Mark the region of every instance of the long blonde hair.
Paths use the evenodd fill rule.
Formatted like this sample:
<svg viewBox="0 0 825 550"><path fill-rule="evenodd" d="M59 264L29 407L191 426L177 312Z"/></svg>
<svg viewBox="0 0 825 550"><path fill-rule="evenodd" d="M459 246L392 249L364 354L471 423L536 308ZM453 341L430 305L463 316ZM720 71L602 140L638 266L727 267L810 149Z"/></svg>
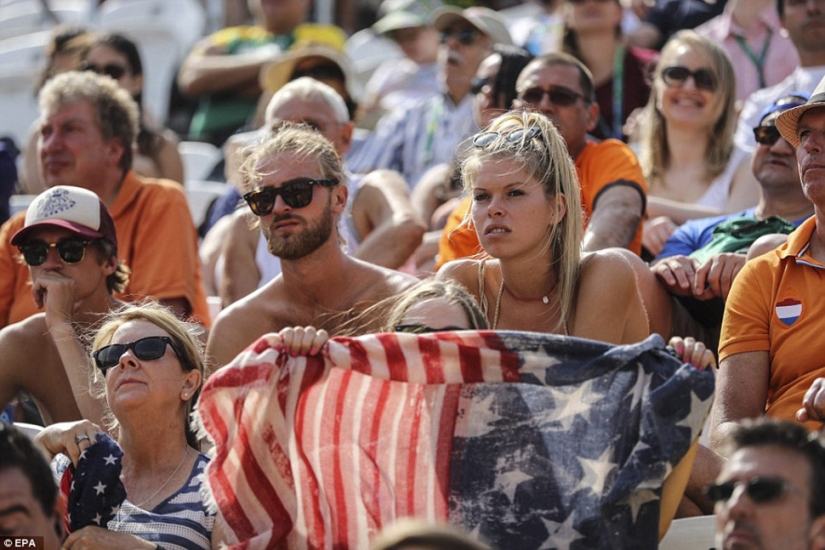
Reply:
<svg viewBox="0 0 825 550"><path fill-rule="evenodd" d="M709 131L706 158L707 174L714 178L723 172L727 166L734 148L733 138L737 117L735 105L736 97L736 83L734 69L727 52L718 44L693 31L684 30L676 33L664 46L654 74L650 97L646 107L644 121L641 132L641 147L640 164L649 186L653 187L662 180L664 173L670 162L670 150L668 145L665 119L657 104L657 98L661 89L666 86L662 77L662 70L667 67L681 45L701 52L709 61L711 70L717 83L717 93L722 95L718 98L720 112L717 120Z"/></svg>
<svg viewBox="0 0 825 550"><path fill-rule="evenodd" d="M494 139L482 146L468 146L461 162L461 172L466 192L470 191L483 163L493 160L511 159L520 164L530 177L541 183L548 199L558 195L564 195L567 205L566 212L562 219L551 227L549 238L551 250L551 270L556 279L561 313L559 327L567 322L571 311L581 258L581 246L583 226L579 180L564 140L550 120L539 112L507 112L493 120L488 127L479 134L497 134ZM526 138L533 127L539 127L539 133L530 138ZM525 130L519 139L510 140L518 130Z"/></svg>

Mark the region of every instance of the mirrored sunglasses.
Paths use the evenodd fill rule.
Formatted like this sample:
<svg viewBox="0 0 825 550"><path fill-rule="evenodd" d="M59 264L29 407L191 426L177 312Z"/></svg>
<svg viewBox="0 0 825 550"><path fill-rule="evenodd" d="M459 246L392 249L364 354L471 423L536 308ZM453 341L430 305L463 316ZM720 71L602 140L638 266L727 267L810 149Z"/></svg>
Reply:
<svg viewBox="0 0 825 550"><path fill-rule="evenodd" d="M441 32L440 42L443 44L447 42L450 37L454 37L461 45L468 46L473 44L481 33L476 28L465 28L456 31L446 30Z"/></svg>
<svg viewBox="0 0 825 550"><path fill-rule="evenodd" d="M776 126L760 126L753 129L755 141L761 145L772 146L778 141L781 135Z"/></svg>
<svg viewBox="0 0 825 550"><path fill-rule="evenodd" d="M546 89L539 87L532 87L519 91L518 99L531 105L539 105L546 95L551 103L557 106L570 106L576 103L580 99L584 100L587 104L588 100L584 95L563 87L554 87Z"/></svg>
<svg viewBox="0 0 825 550"><path fill-rule="evenodd" d="M721 502L727 502L732 496L735 490L738 485L744 485L745 492L752 501L756 503L768 503L776 500L782 496L784 492L789 491L801 492L783 479L778 477L755 477L744 482L732 481L716 484L712 484L707 487L705 492L709 499L715 504Z"/></svg>
<svg viewBox="0 0 825 550"><path fill-rule="evenodd" d="M152 336L137 340L133 342L118 344L112 344L101 348L93 352L93 357L97 366L105 376L109 369L119 364L121 358L130 348L139 360L146 361L160 359L165 353L167 344L171 347L174 353L180 358L179 354L172 339L168 337L160 336Z"/></svg>
<svg viewBox="0 0 825 550"><path fill-rule="evenodd" d="M418 324L399 324L395 326L394 331L398 332L418 334L422 334L438 332L469 330L464 327L448 326L437 328L433 328L426 325Z"/></svg>
<svg viewBox="0 0 825 550"><path fill-rule="evenodd" d="M87 62L83 62L80 67L80 70L93 72L97 74L109 76L115 80L118 80L128 72L128 68L122 65L111 63L101 66Z"/></svg>
<svg viewBox="0 0 825 550"><path fill-rule="evenodd" d="M81 262L85 255L85 250L88 245L95 242L72 237L59 240L58 242L52 243L47 243L44 241L32 241L19 245L19 249L23 256L26 263L30 266L39 266L46 262L50 248L56 248L62 261L67 264L75 264Z"/></svg>
<svg viewBox="0 0 825 550"><path fill-rule="evenodd" d="M291 208L302 208L307 206L311 203L313 196L313 185L332 187L338 184L334 179L295 178L278 187L265 186L245 194L242 196L256 216L267 216L273 211L277 197L281 196L284 203Z"/></svg>
<svg viewBox="0 0 825 550"><path fill-rule="evenodd" d="M473 137L473 145L477 147L485 147L494 141L497 137L501 136L505 138L507 142L514 143L522 140L526 141L535 137L540 134L541 130L539 126L533 126L528 129L521 128L508 132L485 132L477 134Z"/></svg>
<svg viewBox="0 0 825 550"><path fill-rule="evenodd" d="M682 66L671 66L662 70L662 79L668 87L680 87L684 85L688 78L692 78L696 87L708 91L714 91L716 87L716 80L713 73L707 69L700 69L694 71Z"/></svg>

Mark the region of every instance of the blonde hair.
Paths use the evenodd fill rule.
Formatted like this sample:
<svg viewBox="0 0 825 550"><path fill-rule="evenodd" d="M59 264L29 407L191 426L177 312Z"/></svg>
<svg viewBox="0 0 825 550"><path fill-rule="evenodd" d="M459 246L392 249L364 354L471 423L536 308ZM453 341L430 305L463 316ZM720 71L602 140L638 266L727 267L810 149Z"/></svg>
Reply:
<svg viewBox="0 0 825 550"><path fill-rule="evenodd" d="M493 120L487 128L479 134L494 133L498 135L486 145L468 147L461 163L461 172L466 192L470 191L482 165L490 160L510 159L520 164L530 177L541 183L548 199L560 194L565 197L567 205L566 212L562 219L552 226L549 237L551 260L550 267L556 279L561 312L559 326L564 326L570 316L581 257L581 244L583 232L583 219L579 181L565 142L552 122L541 113L524 111L506 113ZM510 133L524 129L524 135L510 142ZM530 129L539 127L539 134L529 139L525 139Z"/></svg>
<svg viewBox="0 0 825 550"><path fill-rule="evenodd" d="M405 550L425 548L431 550L489 550L489 546L479 541L473 539L466 533L456 527L446 524L429 522L414 518L401 518L393 524L381 530L371 542L370 550Z"/></svg>
<svg viewBox="0 0 825 550"><path fill-rule="evenodd" d="M684 30L676 33L663 47L653 78L650 97L645 109L645 116L641 131L641 149L640 162L645 177L651 188L663 179L664 172L670 162L670 150L668 146L665 119L657 104L657 98L661 89L666 86L662 77L662 71L669 66L670 61L676 54L679 47L684 46L702 53L708 60L717 85L719 116L709 131L707 151L705 160L708 176L715 177L722 173L727 166L734 148L733 138L737 117L735 105L736 97L736 86L735 73L730 59L726 51L718 44L691 30Z"/></svg>
<svg viewBox="0 0 825 550"><path fill-rule="evenodd" d="M194 448L200 449L198 437L189 420L194 404L196 403L207 374L203 357L203 346L197 335L203 330L197 325L182 321L176 317L172 310L157 303L148 301L143 303L128 305L112 312L106 317L94 337L91 350L97 350L111 343L115 333L123 324L135 321L146 321L164 330L171 338L174 343L174 350L184 372L197 370L202 374L200 384L191 398L186 402L183 413L187 443ZM117 421L112 414L110 418L110 429L117 429ZM102 382L102 374L95 368L95 379Z"/></svg>
<svg viewBox="0 0 825 550"><path fill-rule="evenodd" d="M396 326L402 321L410 308L424 301L431 300L442 300L450 304L460 306L469 321L469 329L479 330L488 328L488 323L477 302L464 286L453 280L446 280L430 278L422 281L407 289L399 296L394 296L390 298L394 303L388 314L384 329L388 332L394 331Z"/></svg>

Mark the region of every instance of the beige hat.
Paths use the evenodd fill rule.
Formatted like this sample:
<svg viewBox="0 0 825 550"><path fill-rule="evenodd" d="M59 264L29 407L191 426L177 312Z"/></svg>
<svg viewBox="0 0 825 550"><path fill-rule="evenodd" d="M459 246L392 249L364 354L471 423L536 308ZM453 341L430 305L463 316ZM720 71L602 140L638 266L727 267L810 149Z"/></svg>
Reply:
<svg viewBox="0 0 825 550"><path fill-rule="evenodd" d="M825 107L825 78L823 78L816 87L809 100L804 105L787 110L780 114L776 120L776 126L783 138L795 148L799 145L797 130L798 123L803 113L814 108L821 108Z"/></svg>
<svg viewBox="0 0 825 550"><path fill-rule="evenodd" d="M488 8L482 7L471 7L463 10L450 6L446 6L434 11L432 18L432 24L438 31L443 31L457 20L465 21L489 37L495 44L514 45L503 17L498 13Z"/></svg>
<svg viewBox="0 0 825 550"><path fill-rule="evenodd" d="M314 44L310 43L296 47L280 55L271 63L262 68L259 77L259 83L264 90L271 93L276 92L288 82L293 79L293 72L298 61L311 57L320 57L328 59L340 68L344 76L344 82L351 99L357 103L361 98L361 92L357 85L350 62L344 52L331 46L323 44Z"/></svg>

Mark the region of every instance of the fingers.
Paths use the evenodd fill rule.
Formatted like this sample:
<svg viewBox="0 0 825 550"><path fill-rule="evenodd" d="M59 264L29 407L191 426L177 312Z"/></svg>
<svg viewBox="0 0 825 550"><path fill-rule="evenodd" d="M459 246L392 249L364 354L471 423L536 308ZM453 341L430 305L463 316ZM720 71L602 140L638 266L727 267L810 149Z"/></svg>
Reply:
<svg viewBox="0 0 825 550"><path fill-rule="evenodd" d="M735 277L744 265L746 259L744 255L727 253L714 256L698 269L694 289L694 294L697 298L704 299L715 297L726 299Z"/></svg>
<svg viewBox="0 0 825 550"><path fill-rule="evenodd" d="M327 331L310 326L304 327L289 327L281 330L278 334L281 340L283 347L291 356L304 355L316 355L320 349L329 339L329 335Z"/></svg>
<svg viewBox="0 0 825 550"><path fill-rule="evenodd" d="M708 349L703 342L695 340L693 337L685 337L674 336L670 340L668 345L674 349L678 358L684 362L689 363L693 366L703 370L709 367L716 367L716 361L715 356L712 351Z"/></svg>
<svg viewBox="0 0 825 550"><path fill-rule="evenodd" d="M103 431L95 424L85 421L52 424L39 433L36 440L42 444L45 449L53 455L61 453L69 457L74 465L76 466L83 452L95 442L97 435Z"/></svg>
<svg viewBox="0 0 825 550"><path fill-rule="evenodd" d="M693 282L696 276L696 266L693 260L685 256L675 256L673 257L664 259L653 265L652 270L655 275L673 292L680 290L682 294L688 294L692 292Z"/></svg>
<svg viewBox="0 0 825 550"><path fill-rule="evenodd" d="M802 403L803 407L797 412L797 419L801 421L813 420L820 421L825 419L825 378L816 378L804 396Z"/></svg>

